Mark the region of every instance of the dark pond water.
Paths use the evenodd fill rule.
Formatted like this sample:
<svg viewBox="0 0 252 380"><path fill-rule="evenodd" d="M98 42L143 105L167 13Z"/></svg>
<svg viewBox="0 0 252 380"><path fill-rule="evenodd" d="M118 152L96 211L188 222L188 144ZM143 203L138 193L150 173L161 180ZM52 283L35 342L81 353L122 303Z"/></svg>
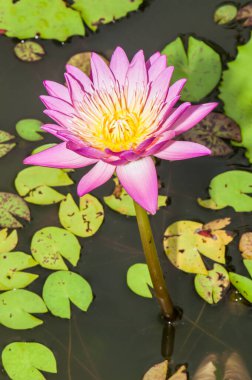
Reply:
<svg viewBox="0 0 252 380"><path fill-rule="evenodd" d="M86 314L73 307L72 320L68 321L48 315L43 316L44 324L32 330L14 331L0 326L0 349L12 341L37 341L51 347L58 361L58 375L45 375L49 379L74 380L139 380L150 366L162 360L161 351L162 324L159 319L157 302L138 297L129 291L126 284L126 273L129 266L137 262L144 262L135 219L124 217L105 208L105 223L95 236L81 241L83 247L81 260L76 270L92 284L96 299ZM19 119L30 117L46 120L42 113L43 107L38 98L44 91L42 85L44 78L62 82L65 62L76 52L95 50L108 57L117 45L122 45L131 56L136 50L143 48L147 56L160 49L179 35L192 34L209 42L221 53L224 63L235 57L237 41L241 43L248 39L248 31L223 27L213 24L212 15L220 0L152 0L144 9L119 22L100 28L99 32L84 38L74 38L63 46L50 41L41 41L48 54L43 60L34 64L21 63L13 54L14 41L2 37L0 41L0 83L1 99L0 128L11 132L15 132L15 124ZM185 219L207 222L217 217L232 216L232 228L240 232L252 229L252 215L244 213L235 213L229 208L216 212L200 208L196 202L197 196L207 197L207 187L212 177L228 169L247 166L241 150L229 158L207 158L175 163L162 162L158 169L160 177L165 185L161 193L171 196L171 203L166 209L162 209L152 220L155 235L160 255L174 302L184 310L184 316L176 331L173 364L188 363L191 375L208 353L215 353L220 355L234 351L240 353L252 374L251 348L252 332L252 309L233 304L227 296L218 306L210 307L197 296L193 289L193 276L187 275L173 268L163 254L162 243L163 232L168 225L176 220ZM22 161L37 144L19 140L16 150L0 160L1 181L1 191L15 192L14 179L19 170L23 168ZM28 252L31 238L35 231L47 225L59 226L57 211L59 206L40 207L31 205L32 222L19 233L19 249ZM237 248L238 236L228 249L231 263L239 273L245 272ZM28 288L40 292L48 272L37 269L41 278ZM112 192L113 186L112 181L93 193L100 198ZM72 175L76 181L84 171L80 170ZM216 92L206 100L216 99ZM53 141L47 136L45 142ZM6 375L2 373L1 378L6 379Z"/></svg>

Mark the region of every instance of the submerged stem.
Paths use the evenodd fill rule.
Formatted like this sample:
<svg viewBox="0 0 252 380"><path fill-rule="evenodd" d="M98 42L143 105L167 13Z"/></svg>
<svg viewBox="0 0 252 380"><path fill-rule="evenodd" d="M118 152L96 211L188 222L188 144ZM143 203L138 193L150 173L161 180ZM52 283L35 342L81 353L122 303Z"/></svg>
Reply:
<svg viewBox="0 0 252 380"><path fill-rule="evenodd" d="M149 219L146 211L138 204L134 200L134 203L138 225L143 248L146 260L148 266L154 289L156 297L159 303L164 317L171 321L175 318L175 312L173 304L169 295L158 256L156 247Z"/></svg>

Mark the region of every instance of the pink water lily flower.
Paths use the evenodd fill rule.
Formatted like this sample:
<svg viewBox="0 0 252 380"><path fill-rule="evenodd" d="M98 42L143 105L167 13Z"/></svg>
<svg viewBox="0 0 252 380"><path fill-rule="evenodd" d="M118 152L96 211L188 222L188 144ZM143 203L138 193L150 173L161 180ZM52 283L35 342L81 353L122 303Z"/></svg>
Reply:
<svg viewBox="0 0 252 380"><path fill-rule="evenodd" d="M157 175L155 166L152 156L171 161L187 159L211 154L210 150L199 144L183 141L174 140L177 136L193 127L215 108L217 103L195 105L185 102L175 108L186 80L182 79L169 86L174 68L167 65L166 56L156 52L146 62L143 51L137 52L130 63L122 47L118 47L113 53L109 67L98 54L93 53L91 59L91 73L90 78L77 68L67 65L67 72L65 76L68 87L51 81L44 81L49 96L40 96L47 109L43 112L57 123L55 124L45 124L42 129L60 138L62 142L56 146L31 156L24 160L24 164L37 165L58 168L78 168L96 164L87 174L83 176L78 185L78 195L82 196L105 183L116 173L122 185L131 197L151 214L155 214L157 209L158 189Z"/></svg>

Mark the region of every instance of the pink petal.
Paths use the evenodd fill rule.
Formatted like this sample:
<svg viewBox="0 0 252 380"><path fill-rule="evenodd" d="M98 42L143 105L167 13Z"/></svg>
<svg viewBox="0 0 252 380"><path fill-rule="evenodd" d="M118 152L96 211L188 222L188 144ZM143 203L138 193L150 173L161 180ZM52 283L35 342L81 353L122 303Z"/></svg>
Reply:
<svg viewBox="0 0 252 380"><path fill-rule="evenodd" d="M91 159L81 156L70 150L66 148L66 144L65 142L55 146L33 155L28 157L24 160L24 164L41 166L57 168L78 168L86 166L93 164L97 162L97 160Z"/></svg>
<svg viewBox="0 0 252 380"><path fill-rule="evenodd" d="M61 99L50 96L43 96L45 95L41 96L40 97L41 100L49 110L50 109L57 111L62 112L66 114L75 114L75 110L74 109L69 103L62 100Z"/></svg>
<svg viewBox="0 0 252 380"><path fill-rule="evenodd" d="M150 67L148 71L148 78L149 82L153 82L167 66L167 59L166 55L161 55L160 57L155 60L155 61Z"/></svg>
<svg viewBox="0 0 252 380"><path fill-rule="evenodd" d="M182 141L171 141L167 147L163 150L155 154L156 157L163 159L172 161L188 159L201 156L209 155L211 154L211 150L200 144L190 142Z"/></svg>
<svg viewBox="0 0 252 380"><path fill-rule="evenodd" d="M78 81L86 92L92 93L94 91L93 88L92 82L88 76L79 69L71 65L66 65L67 73L71 75L74 79Z"/></svg>
<svg viewBox="0 0 252 380"><path fill-rule="evenodd" d="M79 81L75 80L70 74L65 74L65 76L69 90L72 102L74 105L74 106L78 108L78 107L82 102L84 97L84 93L80 84Z"/></svg>
<svg viewBox="0 0 252 380"><path fill-rule="evenodd" d="M176 96L179 95L183 88L186 83L187 79L181 79L177 81L169 88L168 94L166 100L166 101L170 101L172 99Z"/></svg>
<svg viewBox="0 0 252 380"><path fill-rule="evenodd" d="M125 80L126 76L129 66L129 61L127 56L125 52L121 47L117 47L114 52L111 58L110 64L110 68L114 75L116 79L121 84L119 85L124 85Z"/></svg>
<svg viewBox="0 0 252 380"><path fill-rule="evenodd" d="M166 131L158 138L154 144L146 150L145 155L154 155L158 152L164 149L169 143L171 139L175 137L175 132L173 131Z"/></svg>
<svg viewBox="0 0 252 380"><path fill-rule="evenodd" d="M162 127L158 130L158 134L162 133L172 127L173 125L176 121L191 105L191 103L189 102L184 102L186 103L182 103L180 106L173 110L173 111L163 124Z"/></svg>
<svg viewBox="0 0 252 380"><path fill-rule="evenodd" d="M148 70L154 62L161 56L160 52L158 52L154 53L146 62L146 66Z"/></svg>
<svg viewBox="0 0 252 380"><path fill-rule="evenodd" d="M73 125L72 121L72 117L71 116L58 111L50 110L45 110L44 113L58 123L63 127L66 128L71 129L72 125Z"/></svg>
<svg viewBox="0 0 252 380"><path fill-rule="evenodd" d="M142 50L141 50L137 53L136 53L131 62L126 76L126 81L128 88L128 103L129 105L134 98L134 97L137 91L145 91L147 84L147 74L145 61L144 54Z"/></svg>
<svg viewBox="0 0 252 380"><path fill-rule="evenodd" d="M119 180L129 195L140 205L145 209L152 214L155 214L158 206L157 204L158 198L158 186L156 169L153 161L151 157L146 157L129 163L125 165L118 166L116 170Z"/></svg>
<svg viewBox="0 0 252 380"><path fill-rule="evenodd" d="M98 159L102 159L106 157L106 153L103 151L93 148L89 146L85 146L84 144L80 144L77 137L77 139L76 140L68 141L67 147L72 150L76 152L78 154L87 157L98 160ZM71 136L69 136L69 140L71 140Z"/></svg>
<svg viewBox="0 0 252 380"><path fill-rule="evenodd" d="M46 81L43 82L46 89L49 95L59 98L66 101L67 102L71 103L70 95L66 86L60 84L56 82L46 80Z"/></svg>
<svg viewBox="0 0 252 380"><path fill-rule="evenodd" d="M91 58L91 73L94 86L97 90L105 90L110 92L113 88L115 84L115 80L113 74L108 66L104 61L98 54L94 53L92 53Z"/></svg>
<svg viewBox="0 0 252 380"><path fill-rule="evenodd" d="M90 192L96 188L102 185L106 182L112 177L115 170L115 166L106 163L102 161L99 161L87 174L83 176L79 183L77 188L77 192L79 196L82 196Z"/></svg>
<svg viewBox="0 0 252 380"><path fill-rule="evenodd" d="M215 108L218 104L219 103L205 103L207 104L195 105L188 108L187 108L172 126L172 129L176 131L176 135L178 135L190 129L198 123Z"/></svg>
<svg viewBox="0 0 252 380"><path fill-rule="evenodd" d="M68 140L57 133L59 132L66 129L65 128L61 126L59 126L55 124L46 124L42 126L41 129L55 136L64 141Z"/></svg>

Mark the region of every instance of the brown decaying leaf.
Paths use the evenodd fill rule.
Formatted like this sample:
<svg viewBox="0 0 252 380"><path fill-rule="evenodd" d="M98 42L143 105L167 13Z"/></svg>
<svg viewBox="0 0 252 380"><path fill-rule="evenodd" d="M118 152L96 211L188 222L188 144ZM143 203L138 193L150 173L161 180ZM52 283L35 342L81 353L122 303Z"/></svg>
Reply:
<svg viewBox="0 0 252 380"><path fill-rule="evenodd" d="M233 149L230 145L223 141L223 139L228 139L233 140L239 142L241 141L241 134L239 126L231 119L224 115L219 113L212 112L207 116L198 124L192 129L184 133L181 137L185 140L193 142L199 143L211 149L213 156L223 156L232 153Z"/></svg>
<svg viewBox="0 0 252 380"><path fill-rule="evenodd" d="M21 60L27 62L34 62L42 59L45 54L45 50L44 49L41 45L36 42L32 41L25 41L18 43L14 48L15 55Z"/></svg>
<svg viewBox="0 0 252 380"><path fill-rule="evenodd" d="M237 20L244 20L244 23L243 21L242 25L247 27L248 26L252 26L252 3L250 3L245 6L239 9L239 10L236 17Z"/></svg>
<svg viewBox="0 0 252 380"><path fill-rule="evenodd" d="M226 217L228 218L217 219L210 222L204 225L203 224L203 229L206 230L217 230L222 229L231 223L231 218L230 218Z"/></svg>
<svg viewBox="0 0 252 380"><path fill-rule="evenodd" d="M170 377L169 380L187 380L188 378L188 376L186 372L186 365L185 367L184 365L180 367L175 374Z"/></svg>
<svg viewBox="0 0 252 380"><path fill-rule="evenodd" d="M74 66L78 68L82 71L87 75L90 76L91 62L91 52L83 52L76 54L69 59L67 63L68 64ZM100 56L104 61L104 62L108 64L109 63L107 59L100 55Z"/></svg>
<svg viewBox="0 0 252 380"><path fill-rule="evenodd" d="M166 360L156 365L155 365L148 370L148 371L144 376L142 380L166 380L167 376L168 368L168 361Z"/></svg>
<svg viewBox="0 0 252 380"><path fill-rule="evenodd" d="M217 358L215 354L211 354L206 357L200 365L192 378L192 380L216 380L216 364Z"/></svg>
<svg viewBox="0 0 252 380"><path fill-rule="evenodd" d="M241 237L239 244L239 250L241 251L243 259L248 259L252 260L252 232L245 232Z"/></svg>

